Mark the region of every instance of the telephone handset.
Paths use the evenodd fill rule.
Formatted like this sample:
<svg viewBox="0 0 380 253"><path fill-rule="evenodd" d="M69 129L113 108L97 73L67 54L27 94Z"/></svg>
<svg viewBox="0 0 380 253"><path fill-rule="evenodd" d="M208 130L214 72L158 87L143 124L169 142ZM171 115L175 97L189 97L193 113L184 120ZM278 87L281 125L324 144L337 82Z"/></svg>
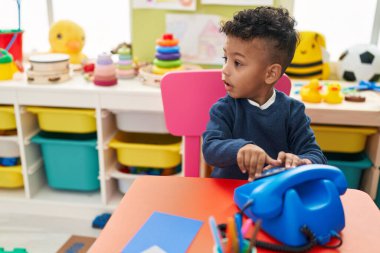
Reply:
<svg viewBox="0 0 380 253"><path fill-rule="evenodd" d="M344 227L344 214L342 205L339 196L345 193L347 186L346 180L342 171L333 166L325 165L305 165L286 170L277 168L277 172L273 175L259 178L252 182L246 184L235 189L234 196L234 200L241 210L245 206L247 202L252 201L252 204L244 210L245 214L254 220L258 218L263 220L262 229L280 241L291 246L299 246L307 243L306 239L300 232L300 227L306 225L316 234L319 244L324 244L330 241L332 235L341 231Z"/></svg>

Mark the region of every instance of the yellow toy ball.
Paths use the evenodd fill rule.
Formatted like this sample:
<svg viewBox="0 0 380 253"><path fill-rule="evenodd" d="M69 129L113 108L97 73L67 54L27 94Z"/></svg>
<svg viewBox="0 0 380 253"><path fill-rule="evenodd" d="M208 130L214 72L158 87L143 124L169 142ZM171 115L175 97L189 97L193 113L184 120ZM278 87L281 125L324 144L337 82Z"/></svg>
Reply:
<svg viewBox="0 0 380 253"><path fill-rule="evenodd" d="M85 34L83 29L77 24L71 21L67 20L60 20L52 25L49 32L49 40L51 48L51 52L56 53L62 53L70 55L70 63L75 64L81 64L84 59L86 59L85 55L81 53L83 47L85 43Z"/></svg>

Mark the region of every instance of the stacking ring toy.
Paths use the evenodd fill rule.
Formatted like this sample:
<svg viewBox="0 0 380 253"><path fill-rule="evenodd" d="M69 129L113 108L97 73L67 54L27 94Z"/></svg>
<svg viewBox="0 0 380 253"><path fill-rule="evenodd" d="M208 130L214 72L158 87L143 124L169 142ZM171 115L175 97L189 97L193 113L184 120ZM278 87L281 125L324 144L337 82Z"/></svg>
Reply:
<svg viewBox="0 0 380 253"><path fill-rule="evenodd" d="M132 60L132 56L130 55L119 55L119 59L122 60Z"/></svg>
<svg viewBox="0 0 380 253"><path fill-rule="evenodd" d="M169 46L174 46L178 45L179 41L178 39L166 40L168 39L157 39L156 42L156 44L160 45L158 46L171 47Z"/></svg>
<svg viewBox="0 0 380 253"><path fill-rule="evenodd" d="M115 73L115 69L116 69L114 65L104 65L101 67L95 67L94 74L95 75L107 75L111 74L111 75Z"/></svg>
<svg viewBox="0 0 380 253"><path fill-rule="evenodd" d="M102 81L94 80L94 84L100 86L112 86L117 84L117 79L112 79L114 80Z"/></svg>
<svg viewBox="0 0 380 253"><path fill-rule="evenodd" d="M166 73L171 71L182 70L183 68L182 66L175 68L161 68L159 67L154 65L152 68L152 73L159 75L162 75Z"/></svg>
<svg viewBox="0 0 380 253"><path fill-rule="evenodd" d="M157 60L159 59L154 59L153 62L154 65L159 67L162 68L174 68L180 66L182 63L182 61L178 59L178 60L167 61Z"/></svg>
<svg viewBox="0 0 380 253"><path fill-rule="evenodd" d="M118 62L119 65L129 65L133 64L133 61L131 60L120 59Z"/></svg>
<svg viewBox="0 0 380 253"><path fill-rule="evenodd" d="M160 53L156 53L155 56L157 59L162 60L176 60L180 58L181 57L180 53L164 54Z"/></svg>
<svg viewBox="0 0 380 253"><path fill-rule="evenodd" d="M180 49L178 46L169 47L165 47L157 46L156 49L158 53L168 54L171 53L179 53Z"/></svg>
<svg viewBox="0 0 380 253"><path fill-rule="evenodd" d="M134 69L134 66L132 65L119 65L118 64L117 69L123 70L127 70Z"/></svg>
<svg viewBox="0 0 380 253"><path fill-rule="evenodd" d="M96 81L101 81L99 82L107 81L111 81L115 79L115 75L97 75L95 78Z"/></svg>
<svg viewBox="0 0 380 253"><path fill-rule="evenodd" d="M101 54L103 55L99 55L97 59L96 63L100 65L108 65L113 64L113 62L111 58L109 58L111 57L105 54Z"/></svg>

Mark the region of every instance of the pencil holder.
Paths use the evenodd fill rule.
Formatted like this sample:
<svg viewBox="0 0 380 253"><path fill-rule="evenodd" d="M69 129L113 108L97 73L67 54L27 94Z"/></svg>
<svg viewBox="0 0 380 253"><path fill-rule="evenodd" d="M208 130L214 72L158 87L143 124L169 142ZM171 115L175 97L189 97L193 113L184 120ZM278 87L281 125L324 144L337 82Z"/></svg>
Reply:
<svg viewBox="0 0 380 253"><path fill-rule="evenodd" d="M243 245L243 250L242 250L238 252L246 253L257 253L257 251L256 247L253 247L251 251L249 252L248 251L249 246L250 242L249 240L244 240ZM225 250L227 245L228 240L227 238L223 238L222 241L222 243ZM217 249L217 247L215 244L213 247L213 251L211 252L216 253L220 253L221 251Z"/></svg>

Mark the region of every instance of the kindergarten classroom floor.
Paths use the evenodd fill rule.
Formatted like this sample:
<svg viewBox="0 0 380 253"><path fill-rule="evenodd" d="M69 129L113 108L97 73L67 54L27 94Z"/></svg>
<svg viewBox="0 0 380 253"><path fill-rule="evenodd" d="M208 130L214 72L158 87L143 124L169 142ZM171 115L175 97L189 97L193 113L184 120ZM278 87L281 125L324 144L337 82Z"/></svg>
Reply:
<svg viewBox="0 0 380 253"><path fill-rule="evenodd" d="M23 210L11 211L8 208L2 209L6 206L0 202L0 248L4 248L4 250L10 251L14 248L26 248L28 253L56 253L66 241L73 235L92 237L96 238L100 234L101 230L92 228L92 222L96 215L94 211L90 212L88 216L86 216L79 212L79 216L71 215L64 216L65 211L61 209L61 215L57 214L57 210L53 210L52 216L35 212L28 213L28 205L24 206ZM96 214L102 214L97 212L96 212Z"/></svg>

